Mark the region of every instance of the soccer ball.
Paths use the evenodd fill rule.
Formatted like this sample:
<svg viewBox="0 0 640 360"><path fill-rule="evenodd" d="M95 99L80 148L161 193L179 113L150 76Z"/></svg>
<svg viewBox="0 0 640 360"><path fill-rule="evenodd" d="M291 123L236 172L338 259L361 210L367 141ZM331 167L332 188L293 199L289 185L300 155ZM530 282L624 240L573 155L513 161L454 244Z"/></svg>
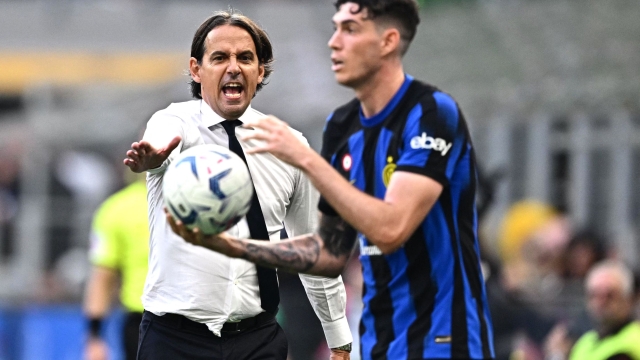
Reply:
<svg viewBox="0 0 640 360"><path fill-rule="evenodd" d="M188 228L192 229L196 227L205 234L217 234L228 229L237 223L249 210L253 194L253 188L250 175L246 165L240 157L228 149L219 145L207 144L193 147L184 151L170 164L163 177L163 194L165 206L174 219L180 220Z"/></svg>

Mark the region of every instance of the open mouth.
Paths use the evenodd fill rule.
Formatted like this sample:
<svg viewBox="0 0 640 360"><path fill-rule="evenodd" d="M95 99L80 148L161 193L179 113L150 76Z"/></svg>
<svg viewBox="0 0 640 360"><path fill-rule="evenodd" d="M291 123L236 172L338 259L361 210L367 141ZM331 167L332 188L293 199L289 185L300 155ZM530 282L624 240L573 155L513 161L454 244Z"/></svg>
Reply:
<svg viewBox="0 0 640 360"><path fill-rule="evenodd" d="M334 71L340 68L343 64L343 62L339 60L331 58L332 66L332 70L334 70Z"/></svg>
<svg viewBox="0 0 640 360"><path fill-rule="evenodd" d="M237 99L241 97L243 91L243 87L241 84L237 83L228 83L222 87L222 91L224 95L224 96L230 99Z"/></svg>

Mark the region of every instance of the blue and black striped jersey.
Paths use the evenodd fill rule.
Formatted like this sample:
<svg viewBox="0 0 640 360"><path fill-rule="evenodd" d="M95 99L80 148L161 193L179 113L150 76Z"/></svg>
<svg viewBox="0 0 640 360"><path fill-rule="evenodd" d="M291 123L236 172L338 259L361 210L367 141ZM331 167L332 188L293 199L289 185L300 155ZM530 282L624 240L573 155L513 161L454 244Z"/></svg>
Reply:
<svg viewBox="0 0 640 360"><path fill-rule="evenodd" d="M363 360L439 359L485 359L494 357L492 327L480 265L475 198L476 178L475 157L466 123L460 110L452 97L436 88L418 81L407 75L402 86L382 112L370 118L365 118L360 109L360 103L356 98L330 115L324 131L322 155L339 172L361 190L383 200L392 174L396 171L405 171L428 176L443 185L443 192L422 223L400 249L386 256L362 234L358 234L363 272L363 311L360 327L361 355ZM318 209L328 215L338 215L322 197Z"/></svg>

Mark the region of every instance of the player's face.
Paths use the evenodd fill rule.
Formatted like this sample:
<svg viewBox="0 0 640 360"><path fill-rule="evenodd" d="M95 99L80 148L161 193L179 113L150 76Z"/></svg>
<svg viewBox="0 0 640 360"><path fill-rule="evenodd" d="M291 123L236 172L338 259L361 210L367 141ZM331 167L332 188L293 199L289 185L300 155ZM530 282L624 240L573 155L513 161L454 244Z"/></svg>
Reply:
<svg viewBox="0 0 640 360"><path fill-rule="evenodd" d="M259 63L254 42L248 32L240 27L229 25L223 25L215 28L209 32L205 41L205 52L200 65L195 58L190 58L190 69L192 78L201 84L201 94L203 99L217 114L226 119L236 119L243 114L250 103L256 91L258 85L264 77L264 66Z"/></svg>
<svg viewBox="0 0 640 360"><path fill-rule="evenodd" d="M623 292L619 279L616 273L608 272L601 272L594 275L588 279L587 288L587 305L590 313L597 322L605 324L616 324L624 320L630 315L631 301Z"/></svg>
<svg viewBox="0 0 640 360"><path fill-rule="evenodd" d="M380 68L383 39L374 22L370 19L365 19L368 11L364 10L354 14L353 12L357 9L358 5L354 3L344 3L332 18L335 30L327 45L333 50L331 54L332 67L337 83L356 89L363 84Z"/></svg>

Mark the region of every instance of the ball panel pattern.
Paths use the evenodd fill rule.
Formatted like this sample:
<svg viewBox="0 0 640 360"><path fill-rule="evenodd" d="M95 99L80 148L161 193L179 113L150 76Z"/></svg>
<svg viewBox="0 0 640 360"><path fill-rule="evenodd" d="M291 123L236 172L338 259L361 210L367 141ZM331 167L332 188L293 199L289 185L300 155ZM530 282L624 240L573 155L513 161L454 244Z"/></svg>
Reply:
<svg viewBox="0 0 640 360"><path fill-rule="evenodd" d="M235 225L249 210L253 194L253 187L248 169L242 159L227 148L217 145L208 144L193 147L182 152L167 169L163 178L163 193L165 204L170 214L190 228L199 228L204 234L217 234Z"/></svg>

